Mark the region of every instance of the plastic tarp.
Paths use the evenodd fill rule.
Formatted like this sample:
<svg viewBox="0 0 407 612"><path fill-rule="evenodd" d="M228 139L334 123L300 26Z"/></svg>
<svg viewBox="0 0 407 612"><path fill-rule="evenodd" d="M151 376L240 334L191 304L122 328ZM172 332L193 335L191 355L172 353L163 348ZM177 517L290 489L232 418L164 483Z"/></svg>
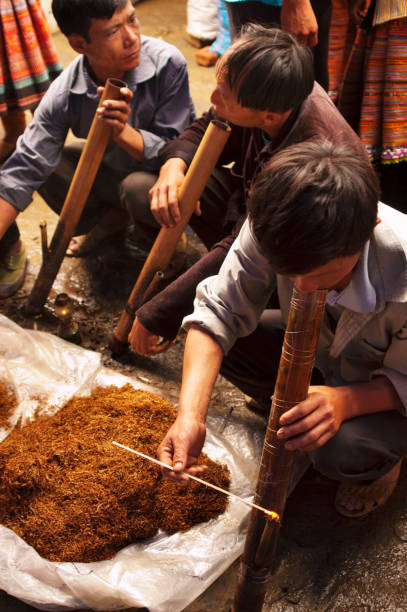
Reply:
<svg viewBox="0 0 407 612"><path fill-rule="evenodd" d="M202 593L242 553L250 508L236 499L230 498L227 511L216 519L195 526L186 532L170 535L160 532L152 539L127 546L109 560L91 563L65 563L51 562L39 556L34 549L7 528L0 526L0 588L36 608L54 612L73 609L117 610L129 607L145 607L151 612L177 612L182 610ZM135 387L159 393L154 388L102 366L100 355L69 343L49 333L23 329L0 314L0 379L5 379L13 384L19 401L13 420L32 418L38 405L61 406L73 395L89 393L96 385L122 385L129 382ZM250 500L256 479L264 432L254 426L248 429L237 419L230 419L220 435L223 419L209 415L207 437L204 450L213 459L227 464L231 473L231 492ZM0 442L10 431L0 430Z"/></svg>

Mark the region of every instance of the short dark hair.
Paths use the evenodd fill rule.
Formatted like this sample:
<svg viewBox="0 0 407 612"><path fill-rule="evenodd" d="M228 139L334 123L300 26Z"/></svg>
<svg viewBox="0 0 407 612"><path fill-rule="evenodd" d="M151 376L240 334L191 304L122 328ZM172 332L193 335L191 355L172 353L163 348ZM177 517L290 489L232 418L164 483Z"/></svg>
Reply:
<svg viewBox="0 0 407 612"><path fill-rule="evenodd" d="M60 29L67 37L73 34L78 34L82 36L89 42L89 36L88 34L92 19L110 19L116 10L122 8L126 5L128 0L52 0L52 12Z"/></svg>
<svg viewBox="0 0 407 612"><path fill-rule="evenodd" d="M257 24L245 24L241 34L227 50L218 65L219 75L224 75L231 90L236 93L238 102L244 107L281 113L299 106L312 91L314 80L313 58L311 50L298 42L294 37L278 28L267 28Z"/></svg>
<svg viewBox="0 0 407 612"><path fill-rule="evenodd" d="M264 167L252 186L248 201L248 213L252 229L264 252L277 273L288 275L308 273L336 258L353 255L359 252L372 234L377 220L377 205L379 198L379 185L377 177L367 158L345 145L337 146L325 140L316 140L293 145L276 154Z"/></svg>

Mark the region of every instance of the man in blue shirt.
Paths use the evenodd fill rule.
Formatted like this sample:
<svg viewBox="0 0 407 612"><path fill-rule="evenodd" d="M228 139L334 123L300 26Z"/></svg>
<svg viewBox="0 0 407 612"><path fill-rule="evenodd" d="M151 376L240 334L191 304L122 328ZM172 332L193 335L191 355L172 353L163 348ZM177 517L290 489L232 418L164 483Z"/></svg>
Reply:
<svg viewBox="0 0 407 612"><path fill-rule="evenodd" d="M160 40L142 36L133 3L127 0L53 0L53 11L58 24L74 50L80 54L52 84L35 113L33 120L20 139L15 152L4 166L0 174L0 245L14 254L14 269L0 268L0 297L11 295L24 281L25 253L15 222L16 215L30 204L34 190L38 189L49 205L58 213L61 209L83 146L77 143L63 147L69 128L77 138L87 138L106 78L118 78L128 83L122 90L123 100L107 100L98 111L99 117L113 128L112 135L90 195L76 230L76 234L87 234L85 241L79 242L73 239L70 246L70 255L84 255L105 236L124 228L129 219L140 231L146 243L139 246L149 249L155 236L150 227L147 237L143 231L143 218L138 218L139 210L146 211L139 203L148 199L148 190L155 181L159 165L158 152L164 144L181 133L193 117L193 106L189 90L186 61L176 48Z"/></svg>

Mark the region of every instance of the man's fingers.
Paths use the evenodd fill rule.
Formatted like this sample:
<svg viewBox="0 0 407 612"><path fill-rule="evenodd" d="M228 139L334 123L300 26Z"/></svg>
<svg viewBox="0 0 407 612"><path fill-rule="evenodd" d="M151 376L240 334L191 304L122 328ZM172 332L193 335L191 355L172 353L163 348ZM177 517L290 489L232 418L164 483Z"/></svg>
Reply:
<svg viewBox="0 0 407 612"><path fill-rule="evenodd" d="M317 45L318 41L318 34L316 33L311 33L308 37L307 41L305 44L310 47L314 47Z"/></svg>
<svg viewBox="0 0 407 612"><path fill-rule="evenodd" d="M330 437L323 421L319 425L313 428L308 432L290 439L284 445L285 449L290 451L299 450L314 449L322 446L321 439L327 435Z"/></svg>
<svg viewBox="0 0 407 612"><path fill-rule="evenodd" d="M129 102L133 97L133 93L130 89L126 87L122 87L120 90L120 93L126 102Z"/></svg>

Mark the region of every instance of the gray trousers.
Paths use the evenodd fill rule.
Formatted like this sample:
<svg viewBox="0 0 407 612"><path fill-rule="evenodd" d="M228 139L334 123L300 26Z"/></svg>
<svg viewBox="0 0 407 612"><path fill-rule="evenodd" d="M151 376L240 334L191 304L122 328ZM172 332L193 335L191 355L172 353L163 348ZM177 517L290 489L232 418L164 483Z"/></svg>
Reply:
<svg viewBox="0 0 407 612"><path fill-rule="evenodd" d="M157 179L155 174L143 171L137 171L129 173L120 172L109 167L102 161L82 214L75 230L75 235L85 234L98 224L105 213L112 207L120 208L127 211L134 239L140 242L139 246L148 250L151 246L160 228L154 219L150 211L148 192ZM39 193L53 210L59 214L61 210L85 143L81 141L70 144L64 147L60 163L53 173L41 187Z"/></svg>
<svg viewBox="0 0 407 612"><path fill-rule="evenodd" d="M365 415L343 422L337 433L320 449L307 453L316 470L331 479L358 483L372 481L386 474L402 458L407 454L407 419L396 410ZM275 326L275 318L270 311L266 310L254 332L248 336L237 340L235 344L223 360L221 368L222 375L247 394L270 407L279 363L284 334L281 328ZM321 373L315 370L310 384L325 384Z"/></svg>

